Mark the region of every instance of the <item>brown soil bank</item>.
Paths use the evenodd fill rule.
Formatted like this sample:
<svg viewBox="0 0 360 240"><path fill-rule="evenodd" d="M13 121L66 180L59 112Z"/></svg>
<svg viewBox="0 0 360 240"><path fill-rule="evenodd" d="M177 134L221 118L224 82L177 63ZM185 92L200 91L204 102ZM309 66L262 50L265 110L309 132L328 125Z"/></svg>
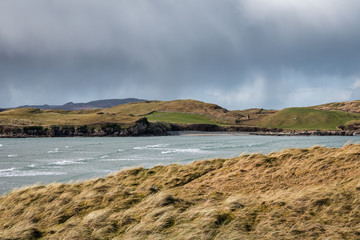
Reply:
<svg viewBox="0 0 360 240"><path fill-rule="evenodd" d="M182 166L176 165L160 166L149 169L140 168L123 171L105 178L70 184L56 184L20 189L0 198L0 239L156 239L360 239L360 145L349 145L340 149L332 148L314 147L309 149L291 149L267 155L258 154L244 155L231 159L220 159L197 162Z"/></svg>

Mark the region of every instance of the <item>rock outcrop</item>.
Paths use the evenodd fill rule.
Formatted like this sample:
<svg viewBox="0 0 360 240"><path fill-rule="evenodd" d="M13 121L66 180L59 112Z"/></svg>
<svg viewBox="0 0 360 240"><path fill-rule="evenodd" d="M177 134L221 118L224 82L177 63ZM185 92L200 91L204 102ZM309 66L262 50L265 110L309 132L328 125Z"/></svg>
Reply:
<svg viewBox="0 0 360 240"><path fill-rule="evenodd" d="M354 127L349 127L334 131L318 130L287 130L276 128L270 128L252 127L248 126L244 127L238 126L223 126L212 124L177 124L161 122L148 122L147 118L144 117L131 126L126 127L113 123L105 123L97 125L69 126L52 126L48 127L38 126L19 127L9 126L0 126L0 137L18 138L25 137L89 137L118 136L168 136L170 131L194 131L217 132L242 132L249 133L253 135L269 135L278 136L301 135L308 136L312 135L321 136L328 136L332 135L341 136L347 136L360 135L360 128Z"/></svg>
<svg viewBox="0 0 360 240"><path fill-rule="evenodd" d="M145 118L138 121L132 126L128 127L124 127L118 124L110 123L106 123L99 125L68 126L52 126L48 127L38 126L22 127L4 126L0 126L0 137L11 137L15 138L28 137L77 137L81 136L86 137L117 136L160 136L167 135L168 128L164 124L158 123L149 123Z"/></svg>

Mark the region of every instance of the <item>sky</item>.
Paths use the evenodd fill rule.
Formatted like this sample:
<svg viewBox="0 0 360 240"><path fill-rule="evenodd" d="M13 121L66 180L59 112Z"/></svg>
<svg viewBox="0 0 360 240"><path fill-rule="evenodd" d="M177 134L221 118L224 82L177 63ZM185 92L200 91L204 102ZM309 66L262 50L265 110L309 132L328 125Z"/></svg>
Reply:
<svg viewBox="0 0 360 240"><path fill-rule="evenodd" d="M63 104L67 102L85 102L100 99L132 97L153 100L194 99L217 104L229 109L243 109L257 107L272 109L299 106L308 106L331 102L360 99L360 0L196 0L0 0L0 107L12 107L28 104Z"/></svg>

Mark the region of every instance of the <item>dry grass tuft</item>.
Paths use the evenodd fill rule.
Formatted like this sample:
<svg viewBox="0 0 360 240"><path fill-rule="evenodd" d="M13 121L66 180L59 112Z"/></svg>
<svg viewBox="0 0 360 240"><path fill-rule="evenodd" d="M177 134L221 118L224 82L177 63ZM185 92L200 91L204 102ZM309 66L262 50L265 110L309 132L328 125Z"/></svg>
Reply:
<svg viewBox="0 0 360 240"><path fill-rule="evenodd" d="M288 149L267 155L259 154L244 155L231 159L219 159L197 162L181 166L177 165L159 166L149 169L138 168L126 170L106 177L73 184L53 184L45 186L37 186L16 190L5 196L0 197L0 239L156 239L310 239L360 239L360 145L347 145L339 149L334 148L314 147L307 149Z"/></svg>

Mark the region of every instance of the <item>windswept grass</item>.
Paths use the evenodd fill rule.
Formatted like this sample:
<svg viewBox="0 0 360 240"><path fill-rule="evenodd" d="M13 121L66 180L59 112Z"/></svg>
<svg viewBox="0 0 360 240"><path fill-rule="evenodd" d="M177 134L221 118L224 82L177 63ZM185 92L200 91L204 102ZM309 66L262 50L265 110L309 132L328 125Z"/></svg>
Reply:
<svg viewBox="0 0 360 240"><path fill-rule="evenodd" d="M355 120L360 120L360 114L354 113L349 113L338 111L329 111L319 110L308 108L287 108L264 118L258 122L258 126L273 128L293 129L300 130L336 130L338 126L345 125L347 122Z"/></svg>
<svg viewBox="0 0 360 240"><path fill-rule="evenodd" d="M306 149L289 149L267 155L259 154L244 155L231 159L219 159L197 162L186 165L159 166L149 169L138 168L120 171L119 173L102 178L71 184L54 184L14 190L9 195L0 197L0 239L128 239L248 239L360 239L360 145L349 145L340 149L317 147Z"/></svg>
<svg viewBox="0 0 360 240"><path fill-rule="evenodd" d="M317 109L330 111L332 110L336 110L340 111L356 113L360 113L360 100L355 100L357 101L338 102L324 104L322 105L314 106L311 108Z"/></svg>
<svg viewBox="0 0 360 240"><path fill-rule="evenodd" d="M74 111L58 110L43 110L31 108L23 108L21 109L11 109L0 113L0 125L15 126L40 126L63 125L89 125L105 123L127 124L132 123L140 119L141 117L132 116L127 114L108 114L104 113L101 109L87 110Z"/></svg>

